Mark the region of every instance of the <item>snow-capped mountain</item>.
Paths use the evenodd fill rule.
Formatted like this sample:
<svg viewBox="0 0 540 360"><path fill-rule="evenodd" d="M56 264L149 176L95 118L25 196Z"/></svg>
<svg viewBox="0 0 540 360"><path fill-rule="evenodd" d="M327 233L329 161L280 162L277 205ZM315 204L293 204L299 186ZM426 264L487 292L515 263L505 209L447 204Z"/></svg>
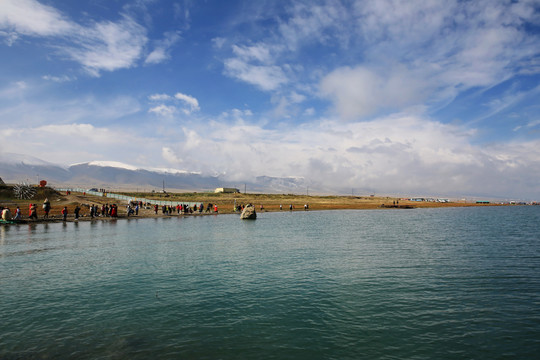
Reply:
<svg viewBox="0 0 540 360"><path fill-rule="evenodd" d="M169 171L150 169L145 169L119 163L103 162L90 162L70 166L69 171L71 175L71 181L76 184L80 183L93 184L93 187L97 187L110 188L119 185L126 185L134 187L144 187L161 189L164 185L167 188L190 190L213 189L220 186L221 182L218 177L213 177L203 176L197 173L171 169L166 169Z"/></svg>
<svg viewBox="0 0 540 360"><path fill-rule="evenodd" d="M138 187L146 190L155 189L161 189L164 185L170 189L196 190L209 189L230 185L222 182L218 177L204 176L198 173L175 169L163 168L141 168L127 164L111 161L95 161L84 163L80 163L65 167L48 162L31 156L3 152L0 156L0 177L7 183L17 183L22 182L37 183L41 180L47 180L48 184L54 186L113 188L122 187Z"/></svg>
<svg viewBox="0 0 540 360"><path fill-rule="evenodd" d="M307 182L303 177L280 177L258 176L255 181L239 181L235 183L228 181L221 176L209 176L196 172L167 168L143 168L115 161L95 161L74 164L66 168L37 158L18 154L5 154L0 154L0 177L7 183L18 183L23 181L36 184L41 180L46 180L50 186L60 187L103 188L110 190L119 189L140 189L141 191L160 190L164 187L168 190L203 191L210 191L218 187L236 187L247 188L248 192L291 193L306 193L307 190L316 191L315 185Z"/></svg>
<svg viewBox="0 0 540 360"><path fill-rule="evenodd" d="M70 174L69 170L61 166L33 157L19 154L7 153L0 153L0 176L6 183L15 182L21 182L38 183L37 179L53 179L58 182L68 181L70 178Z"/></svg>

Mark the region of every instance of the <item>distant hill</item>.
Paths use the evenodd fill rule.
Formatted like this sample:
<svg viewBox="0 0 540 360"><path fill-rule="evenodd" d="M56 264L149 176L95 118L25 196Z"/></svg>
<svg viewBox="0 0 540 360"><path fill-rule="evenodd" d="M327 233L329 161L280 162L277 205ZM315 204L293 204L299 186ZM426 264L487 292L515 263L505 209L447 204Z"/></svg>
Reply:
<svg viewBox="0 0 540 360"><path fill-rule="evenodd" d="M54 181L59 182L69 181L71 177L69 170L61 166L44 161L34 157L24 155L7 153L0 154L0 175L5 183L21 182L38 183L37 178L42 179L54 179Z"/></svg>
<svg viewBox="0 0 540 360"><path fill-rule="evenodd" d="M136 186L162 189L164 183L166 188L189 190L213 189L222 185L218 177L209 177L194 173L175 171L177 172L171 172L142 169L134 169L106 164L84 163L70 166L69 171L71 175L71 181L74 183L82 183L93 184L93 187L106 187L107 183L112 186L119 185L138 187Z"/></svg>
<svg viewBox="0 0 540 360"><path fill-rule="evenodd" d="M285 193L305 193L309 189L316 190L313 185L307 183L304 178L294 177L279 177L259 176L253 181L239 181L235 183L228 181L220 176L205 176L195 172L191 172L174 169L145 169L117 162L107 161L95 161L76 164L66 167L50 163L37 158L18 154L0 153L0 177L7 183L27 182L34 184L43 179L47 181L48 185L60 187L64 186L88 188L104 188L109 190L121 188L140 189L145 191L156 190L161 190L165 184L165 189L171 189L191 191L208 191L213 190L217 187L236 187L243 191L245 187L250 192Z"/></svg>

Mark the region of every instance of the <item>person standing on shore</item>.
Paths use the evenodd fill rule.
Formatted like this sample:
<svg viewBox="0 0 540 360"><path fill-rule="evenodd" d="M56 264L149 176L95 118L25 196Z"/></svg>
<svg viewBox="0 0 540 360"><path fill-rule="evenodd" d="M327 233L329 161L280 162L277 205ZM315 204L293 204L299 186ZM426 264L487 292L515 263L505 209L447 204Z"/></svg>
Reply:
<svg viewBox="0 0 540 360"><path fill-rule="evenodd" d="M22 218L21 211L19 206L17 206L15 214L14 220L20 220Z"/></svg>
<svg viewBox="0 0 540 360"><path fill-rule="evenodd" d="M68 209L67 211L67 206L64 206L64 207L61 212L63 217L63 221L66 221L67 219Z"/></svg>
<svg viewBox="0 0 540 360"><path fill-rule="evenodd" d="M2 210L1 214L2 220L7 221L12 220L10 209L7 206L6 208Z"/></svg>
<svg viewBox="0 0 540 360"><path fill-rule="evenodd" d="M47 197L44 201L43 205L44 215L44 219L49 217L49 213L51 209L50 201L49 201Z"/></svg>
<svg viewBox="0 0 540 360"><path fill-rule="evenodd" d="M38 219L37 212L36 204L33 204L33 202L30 206L30 219L34 219L36 220Z"/></svg>
<svg viewBox="0 0 540 360"><path fill-rule="evenodd" d="M77 204L74 210L75 221L78 221L79 217L80 208Z"/></svg>

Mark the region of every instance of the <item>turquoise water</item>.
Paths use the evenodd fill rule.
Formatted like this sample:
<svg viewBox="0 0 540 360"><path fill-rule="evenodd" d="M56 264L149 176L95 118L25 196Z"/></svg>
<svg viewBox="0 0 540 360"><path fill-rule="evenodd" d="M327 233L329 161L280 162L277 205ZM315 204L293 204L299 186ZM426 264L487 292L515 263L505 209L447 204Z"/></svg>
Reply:
<svg viewBox="0 0 540 360"><path fill-rule="evenodd" d="M0 359L202 359L362 359L459 359L534 358L540 348L540 207L486 207L478 208L262 213L256 221L242 221L236 216L228 215L182 218L120 220L113 222L58 223L0 227Z"/></svg>

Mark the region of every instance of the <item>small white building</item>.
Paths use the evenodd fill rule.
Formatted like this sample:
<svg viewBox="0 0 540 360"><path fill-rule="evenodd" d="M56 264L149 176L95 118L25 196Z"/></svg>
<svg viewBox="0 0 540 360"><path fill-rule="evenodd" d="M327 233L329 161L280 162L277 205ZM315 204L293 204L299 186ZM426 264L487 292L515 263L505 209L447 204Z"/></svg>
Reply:
<svg viewBox="0 0 540 360"><path fill-rule="evenodd" d="M214 192L217 193L240 193L240 190L236 188L216 188Z"/></svg>

